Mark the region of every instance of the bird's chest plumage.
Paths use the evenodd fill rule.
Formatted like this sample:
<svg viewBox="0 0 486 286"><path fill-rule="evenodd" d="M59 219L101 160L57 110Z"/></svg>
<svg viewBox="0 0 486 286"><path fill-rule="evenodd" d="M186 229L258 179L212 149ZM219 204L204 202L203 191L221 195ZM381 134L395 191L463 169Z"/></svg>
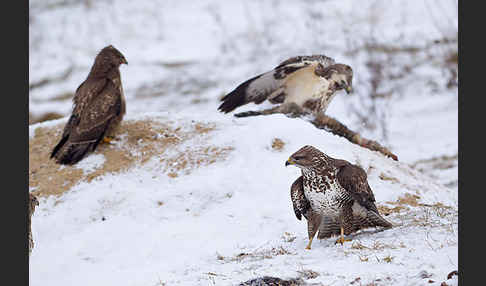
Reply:
<svg viewBox="0 0 486 286"><path fill-rule="evenodd" d="M318 174L312 171L303 171L303 182L304 194L311 205L311 208L319 213L333 216L337 216L348 199L345 191L336 179L334 170L323 174Z"/></svg>
<svg viewBox="0 0 486 286"><path fill-rule="evenodd" d="M326 88L321 89L320 92L320 98L321 102L320 107L322 112L325 112L327 109L331 101L332 101L336 94L334 89L330 88L329 89L327 84L326 87Z"/></svg>
<svg viewBox="0 0 486 286"><path fill-rule="evenodd" d="M317 102L319 106L329 92L330 82L314 73L314 66L310 66L295 72L289 76L285 83L285 92L286 94L285 103L295 103L300 106L304 106L308 102Z"/></svg>

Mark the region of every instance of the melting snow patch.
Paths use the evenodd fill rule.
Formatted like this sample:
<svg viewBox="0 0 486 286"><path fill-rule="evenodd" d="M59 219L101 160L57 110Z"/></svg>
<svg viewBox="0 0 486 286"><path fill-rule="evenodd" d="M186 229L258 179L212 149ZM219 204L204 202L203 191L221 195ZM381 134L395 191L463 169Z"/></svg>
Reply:
<svg viewBox="0 0 486 286"><path fill-rule="evenodd" d="M105 162L105 158L103 154L91 154L79 162L75 165L77 168L82 169L85 174L88 174L93 172L97 169L103 166L104 162Z"/></svg>

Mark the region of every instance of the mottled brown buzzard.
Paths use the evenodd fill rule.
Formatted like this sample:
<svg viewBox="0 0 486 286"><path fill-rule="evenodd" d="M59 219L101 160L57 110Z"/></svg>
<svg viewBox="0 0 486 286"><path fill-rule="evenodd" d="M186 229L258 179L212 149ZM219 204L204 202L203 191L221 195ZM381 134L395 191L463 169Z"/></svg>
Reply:
<svg viewBox="0 0 486 286"><path fill-rule="evenodd" d="M127 64L125 57L116 49L111 45L102 49L96 57L93 65L85 81L76 90L73 100L73 109L72 114L64 128L62 136L59 142L53 149L50 157L55 159L57 163L64 164L74 164L81 160L88 153L94 151L101 140L107 136L112 136L119 125L125 113L125 102L119 68L120 64Z"/></svg>
<svg viewBox="0 0 486 286"><path fill-rule="evenodd" d="M303 147L289 157L285 165L293 165L300 168L302 175L291 185L291 198L296 217L301 220L302 215L307 219L309 243L306 248L310 250L313 239L318 230L318 239L326 238L335 235L340 235L338 241L342 244L345 240L343 236L367 227L382 227L389 228L393 225L383 218L379 213L375 203L375 197L367 181L367 174L363 169L344 160L331 158L314 147L308 145Z"/></svg>

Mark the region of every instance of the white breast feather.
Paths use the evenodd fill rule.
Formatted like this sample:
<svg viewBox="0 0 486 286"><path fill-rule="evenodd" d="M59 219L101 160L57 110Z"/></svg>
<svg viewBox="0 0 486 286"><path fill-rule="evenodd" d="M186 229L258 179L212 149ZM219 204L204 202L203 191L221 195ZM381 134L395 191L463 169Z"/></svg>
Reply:
<svg viewBox="0 0 486 286"><path fill-rule="evenodd" d="M367 217L367 212L366 208L362 206L356 201L355 200L352 206L352 212L354 216L360 216L364 218Z"/></svg>
<svg viewBox="0 0 486 286"><path fill-rule="evenodd" d="M317 187L324 192L312 192L311 188L308 184L304 184L304 194L309 201L311 205L312 209L328 216L337 216L340 212L340 207L336 204L340 199L345 191L341 185L336 181L331 181L329 178L320 176L314 176L317 178L317 182L311 181L310 183L313 189ZM323 180L326 180L330 187L328 188L325 187Z"/></svg>

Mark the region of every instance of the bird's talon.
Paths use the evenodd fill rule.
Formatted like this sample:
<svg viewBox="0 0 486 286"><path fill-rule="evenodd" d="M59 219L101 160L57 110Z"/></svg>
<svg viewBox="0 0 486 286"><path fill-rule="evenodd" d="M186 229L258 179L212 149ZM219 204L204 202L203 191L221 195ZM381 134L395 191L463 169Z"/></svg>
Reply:
<svg viewBox="0 0 486 286"><path fill-rule="evenodd" d="M115 137L111 136L106 136L103 138L103 142L105 143L109 143L108 144L112 142L113 140L114 142Z"/></svg>
<svg viewBox="0 0 486 286"><path fill-rule="evenodd" d="M353 241L349 238L347 238L341 237L337 239L335 243L335 244L340 243L342 245L343 245L345 241Z"/></svg>

